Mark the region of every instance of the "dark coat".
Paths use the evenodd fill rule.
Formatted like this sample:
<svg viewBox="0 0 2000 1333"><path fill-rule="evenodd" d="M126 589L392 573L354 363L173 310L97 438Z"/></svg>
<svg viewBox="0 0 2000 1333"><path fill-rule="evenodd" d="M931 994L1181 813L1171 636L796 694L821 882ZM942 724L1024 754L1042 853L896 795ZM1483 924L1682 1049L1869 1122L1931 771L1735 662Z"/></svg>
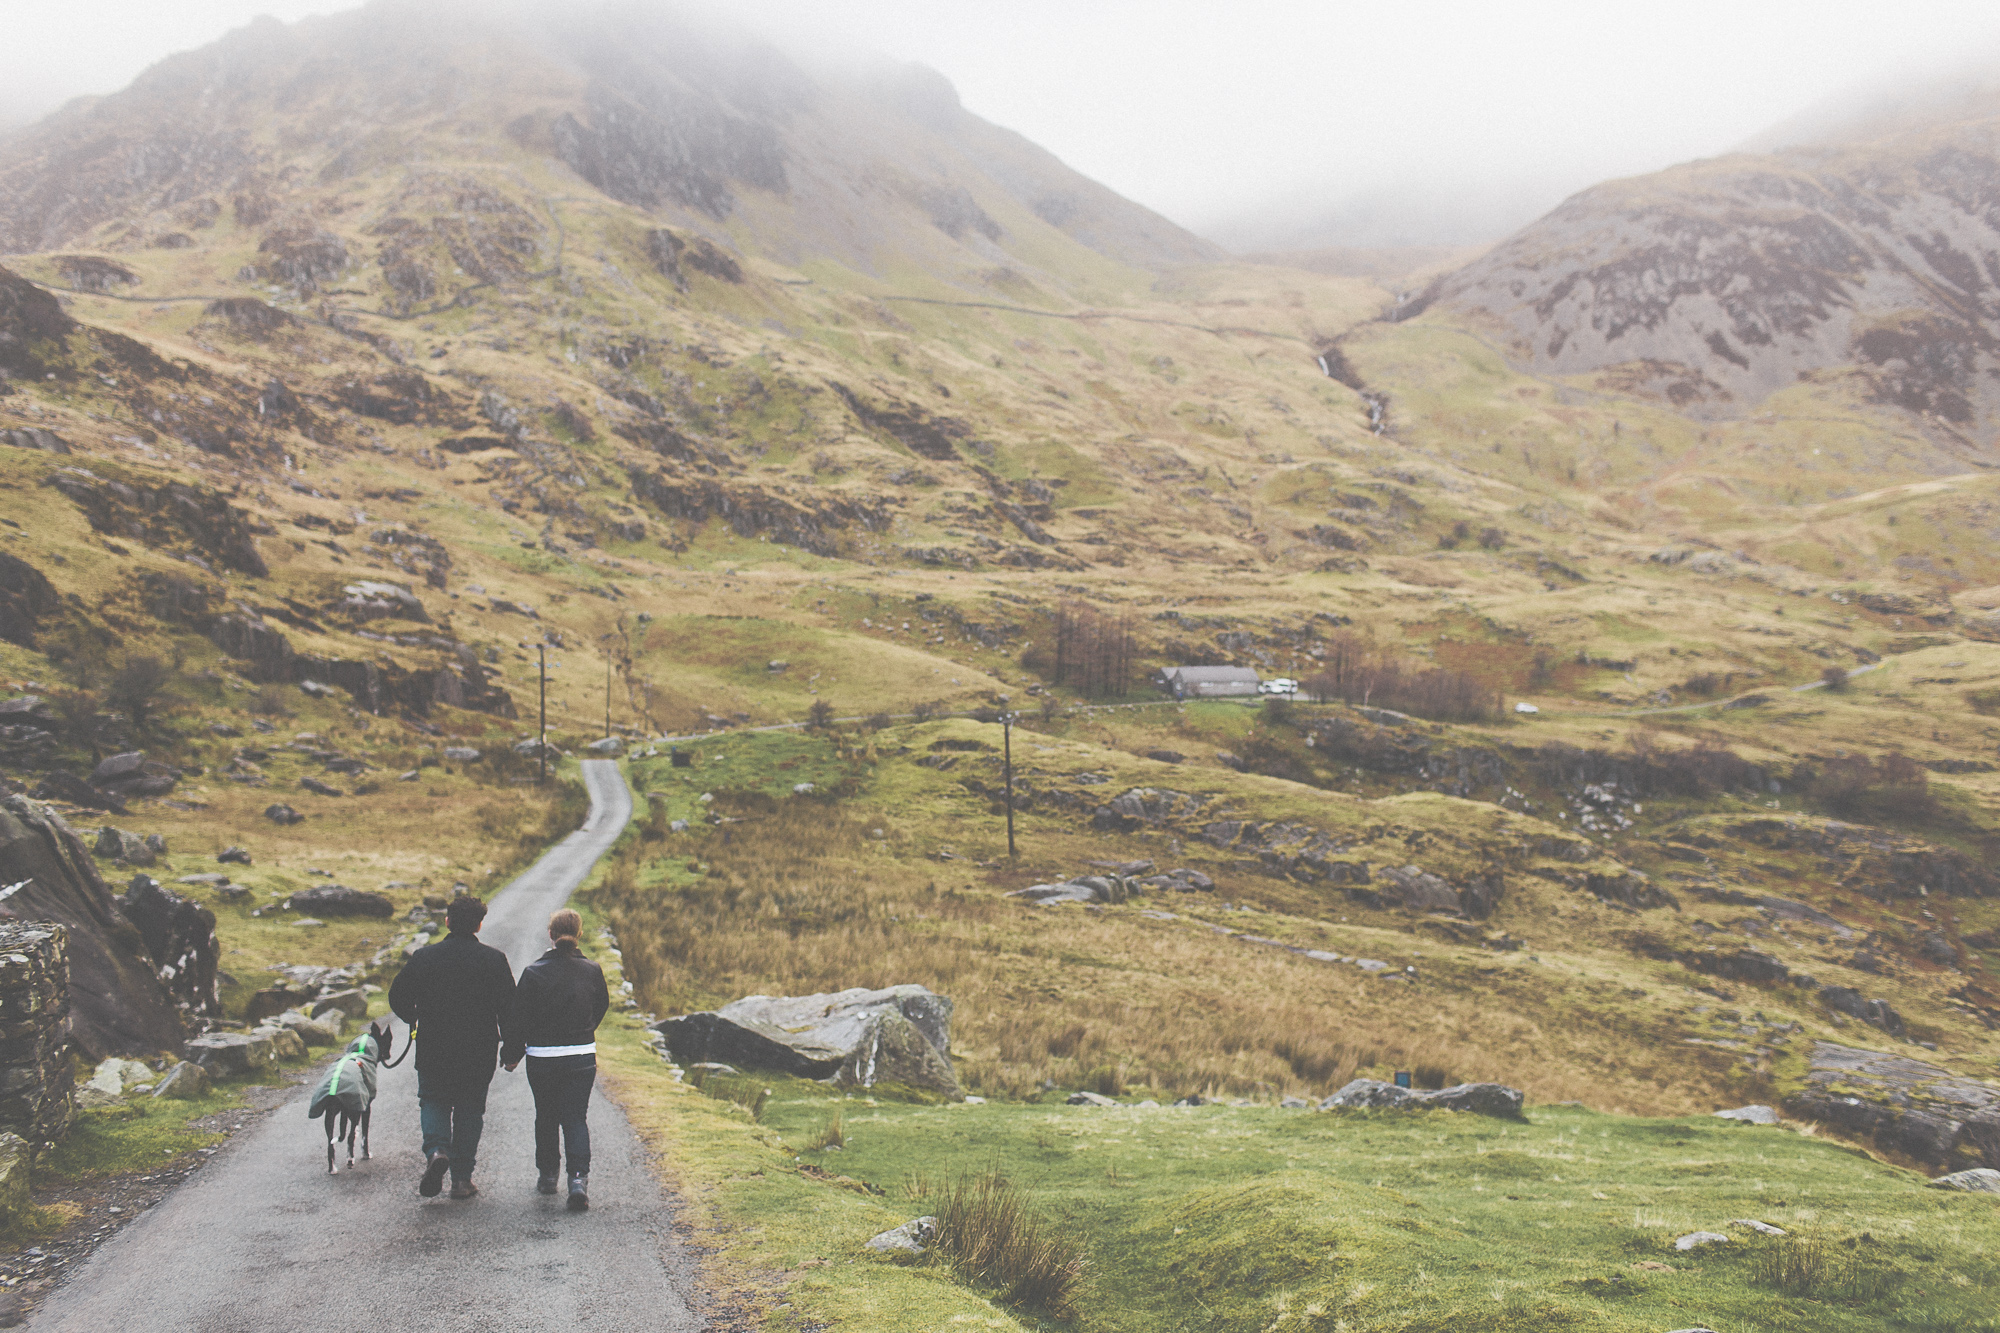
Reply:
<svg viewBox="0 0 2000 1333"><path fill-rule="evenodd" d="M480 943L473 933L453 932L441 941L418 950L400 972L390 988L389 1003L395 1013L417 1029L416 1066L430 1084L447 1087L484 1088L492 1079L502 1026L511 1007L516 984L505 953Z"/></svg>
<svg viewBox="0 0 2000 1333"><path fill-rule="evenodd" d="M571 946L558 945L523 970L505 1028L503 1060L511 1064L521 1059L527 1046L570 1046L590 1043L610 1004L608 988L602 969Z"/></svg>

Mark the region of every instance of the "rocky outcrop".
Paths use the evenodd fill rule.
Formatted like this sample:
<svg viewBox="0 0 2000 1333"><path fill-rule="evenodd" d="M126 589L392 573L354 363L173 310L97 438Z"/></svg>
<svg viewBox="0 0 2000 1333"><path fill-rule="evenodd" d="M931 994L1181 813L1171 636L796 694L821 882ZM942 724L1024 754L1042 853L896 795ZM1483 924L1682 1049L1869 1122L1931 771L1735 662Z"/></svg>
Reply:
<svg viewBox="0 0 2000 1333"><path fill-rule="evenodd" d="M197 1022L221 1017L223 1013L218 991L219 942L216 935L214 911L165 887L149 875L134 875L118 905L139 932L153 960L161 984L186 1015Z"/></svg>
<svg viewBox="0 0 2000 1333"><path fill-rule="evenodd" d="M45 482L76 504L95 531L171 551L192 552L205 563L210 561L256 577L268 575L267 567L253 540L251 520L219 493L177 481L155 486L101 478L82 468L64 468L50 475Z"/></svg>
<svg viewBox="0 0 2000 1333"><path fill-rule="evenodd" d="M895 512L889 501L879 496L856 496L806 489L793 490L748 483L727 483L707 477L681 477L634 467L627 471L636 497L657 507L666 516L698 524L718 518L741 538L764 537L823 556L839 555L841 538L856 528L875 533L886 530Z"/></svg>
<svg viewBox="0 0 2000 1333"><path fill-rule="evenodd" d="M1321 1110L1350 1109L1450 1110L1508 1119L1522 1119L1523 1094L1518 1090L1495 1083L1462 1084L1437 1090L1413 1090L1377 1080L1356 1078L1320 1103Z"/></svg>
<svg viewBox="0 0 2000 1333"><path fill-rule="evenodd" d="M900 1084L956 1096L959 1090L949 1053L950 1000L919 985L902 985L880 990L852 989L836 993L797 997L750 996L715 1011L676 1016L654 1025L675 1059L685 1063L718 1062L824 1080L843 1086L873 1086L878 1083Z"/></svg>
<svg viewBox="0 0 2000 1333"><path fill-rule="evenodd" d="M0 267L0 378L39 379L64 358L65 340L79 327L65 314L55 295Z"/></svg>
<svg viewBox="0 0 2000 1333"><path fill-rule="evenodd" d="M1035 906L1050 906L1068 902L1116 904L1126 901L1133 893L1131 881L1121 876L1084 876L1072 880L1034 885L1009 892L1006 896L1020 898Z"/></svg>
<svg viewBox="0 0 2000 1333"><path fill-rule="evenodd" d="M77 834L49 808L21 796L0 797L0 885L24 884L3 906L16 920L57 923L66 927L74 1043L93 1061L112 1055L147 1055L178 1048L185 1035L180 1012L159 977L143 936L119 907Z"/></svg>
<svg viewBox="0 0 2000 1333"><path fill-rule="evenodd" d="M471 648L440 636L428 636L427 645L447 658L437 666L412 669L390 660L331 659L297 653L286 636L260 618L239 612L216 616L206 622L205 632L224 654L247 664L243 674L260 681L331 684L347 691L359 706L377 714L390 710L425 716L438 703L507 718L517 716L511 696L491 682L493 673L478 662Z"/></svg>
<svg viewBox="0 0 2000 1333"><path fill-rule="evenodd" d="M2000 1168L2000 1090L1923 1061L1817 1041L1810 1053L1804 1086L1784 1102L1785 1111L1797 1118L1817 1121L1840 1132L1937 1169Z"/></svg>
<svg viewBox="0 0 2000 1333"><path fill-rule="evenodd" d="M61 602L57 590L41 572L32 565L12 555L0 553L0 639L24 648L34 648L36 631L45 619L60 614Z"/></svg>
<svg viewBox="0 0 2000 1333"><path fill-rule="evenodd" d="M0 921L0 1127L36 1146L61 1139L74 1117L74 1065L67 1021L70 1010L68 931L58 924Z"/></svg>

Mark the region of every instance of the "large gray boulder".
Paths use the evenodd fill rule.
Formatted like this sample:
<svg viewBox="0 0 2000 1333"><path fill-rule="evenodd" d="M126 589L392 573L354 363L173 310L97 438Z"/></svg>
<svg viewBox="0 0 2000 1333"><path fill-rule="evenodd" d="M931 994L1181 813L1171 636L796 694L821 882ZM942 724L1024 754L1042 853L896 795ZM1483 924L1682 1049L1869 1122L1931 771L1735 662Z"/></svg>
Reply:
<svg viewBox="0 0 2000 1333"><path fill-rule="evenodd" d="M1113 875L1091 875L1057 883L1038 884L1009 892L1006 896L1022 898L1032 905L1047 906L1070 902L1093 903L1122 903L1130 896L1129 882L1122 877Z"/></svg>
<svg viewBox="0 0 2000 1333"><path fill-rule="evenodd" d="M0 798L0 886L26 883L0 907L0 911L23 920L57 922L67 927L73 1041L93 1063L113 1054L145 1055L178 1048L185 1035L181 1014L162 982L142 934L124 914L77 833L56 812L28 798L15 795Z"/></svg>
<svg viewBox="0 0 2000 1333"><path fill-rule="evenodd" d="M1939 1177L1929 1182L1931 1188L1936 1188L2000 1194L2000 1170L1989 1168L1974 1168Z"/></svg>
<svg viewBox="0 0 2000 1333"><path fill-rule="evenodd" d="M1438 1090L1412 1090L1377 1080L1355 1079L1321 1102L1320 1109L1437 1109L1468 1112L1499 1118L1522 1119L1523 1093L1496 1083L1463 1084Z"/></svg>
<svg viewBox="0 0 2000 1333"><path fill-rule="evenodd" d="M901 985L879 990L856 989L801 997L750 996L713 1011L671 1017L655 1025L674 1058L684 1064L718 1061L745 1068L768 1070L850 1086L899 1083L956 1097L960 1093L949 1055L950 1000L919 985Z"/></svg>
<svg viewBox="0 0 2000 1333"><path fill-rule="evenodd" d="M2000 1170L2000 1089L1921 1060L1816 1040L1810 1053L1804 1085L1784 1102L1784 1110L1794 1118L1811 1121L1938 1169L1957 1171L1980 1167Z"/></svg>
<svg viewBox="0 0 2000 1333"><path fill-rule="evenodd" d="M216 919L213 910L166 888L149 875L135 875L117 904L142 935L163 986L185 1012L200 1018L218 1018L223 1014L218 991L219 942L215 931Z"/></svg>

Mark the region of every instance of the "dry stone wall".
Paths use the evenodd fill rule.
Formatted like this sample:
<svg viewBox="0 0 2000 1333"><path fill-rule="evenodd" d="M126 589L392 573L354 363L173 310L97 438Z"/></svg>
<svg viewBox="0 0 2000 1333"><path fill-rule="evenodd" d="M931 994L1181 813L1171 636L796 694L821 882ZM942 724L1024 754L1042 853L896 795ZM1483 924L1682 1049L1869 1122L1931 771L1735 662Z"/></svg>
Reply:
<svg viewBox="0 0 2000 1333"><path fill-rule="evenodd" d="M69 999L68 932L63 926L50 923L0 922L0 1130L19 1135L33 1150L55 1142L67 1132L75 1115L73 1063L68 1031Z"/></svg>

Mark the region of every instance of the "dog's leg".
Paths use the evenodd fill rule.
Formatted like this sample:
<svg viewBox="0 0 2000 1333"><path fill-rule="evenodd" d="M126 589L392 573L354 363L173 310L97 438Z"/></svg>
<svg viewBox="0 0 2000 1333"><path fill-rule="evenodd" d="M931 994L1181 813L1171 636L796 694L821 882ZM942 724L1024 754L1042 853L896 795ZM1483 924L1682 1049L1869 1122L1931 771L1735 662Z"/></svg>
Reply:
<svg viewBox="0 0 2000 1333"><path fill-rule="evenodd" d="M370 1122L372 1114L372 1105L365 1107L361 1115L361 1134L362 1150L361 1155L363 1160L368 1160L370 1156L368 1139Z"/></svg>
<svg viewBox="0 0 2000 1333"><path fill-rule="evenodd" d="M325 1117L327 1138L326 1146L327 1162L327 1169L330 1174L335 1174L336 1170L335 1163L335 1140L337 1136L337 1128L334 1114L329 1107Z"/></svg>

